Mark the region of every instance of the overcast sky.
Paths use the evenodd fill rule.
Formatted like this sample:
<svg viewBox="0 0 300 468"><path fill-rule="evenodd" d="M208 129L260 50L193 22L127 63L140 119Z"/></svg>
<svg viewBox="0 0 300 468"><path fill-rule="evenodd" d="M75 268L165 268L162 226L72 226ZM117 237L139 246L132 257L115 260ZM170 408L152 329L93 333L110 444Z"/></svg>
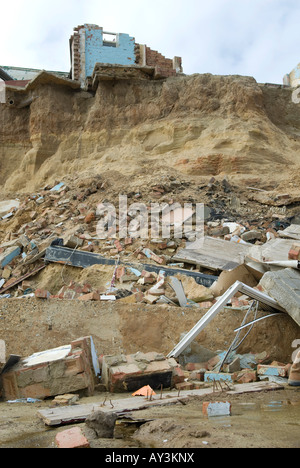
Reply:
<svg viewBox="0 0 300 468"><path fill-rule="evenodd" d="M74 27L86 23L96 24L103 27L105 31L127 33L135 38L138 43L145 44L169 58L181 55L185 74L208 73L223 75L234 74L252 76L259 82L282 83L283 76L291 71L300 61L299 38L300 14L300 0L125 0L14 0L12 4L6 0L0 0L0 65L4 65L62 71L70 71L69 40Z"/></svg>

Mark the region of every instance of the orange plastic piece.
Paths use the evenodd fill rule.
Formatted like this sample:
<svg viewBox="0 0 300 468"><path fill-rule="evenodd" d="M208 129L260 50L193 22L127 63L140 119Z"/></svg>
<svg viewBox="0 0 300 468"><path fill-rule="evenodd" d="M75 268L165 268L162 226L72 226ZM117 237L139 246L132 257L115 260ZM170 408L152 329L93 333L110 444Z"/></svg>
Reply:
<svg viewBox="0 0 300 468"><path fill-rule="evenodd" d="M152 388L148 385L147 385L138 390L134 393L133 392L132 396L142 396L149 397L155 395L157 395L156 394Z"/></svg>

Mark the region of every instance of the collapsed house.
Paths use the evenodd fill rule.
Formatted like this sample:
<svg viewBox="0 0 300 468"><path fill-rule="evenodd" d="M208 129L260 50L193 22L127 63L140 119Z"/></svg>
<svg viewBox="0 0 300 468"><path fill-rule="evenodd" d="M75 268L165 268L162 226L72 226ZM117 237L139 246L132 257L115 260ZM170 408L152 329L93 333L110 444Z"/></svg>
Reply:
<svg viewBox="0 0 300 468"><path fill-rule="evenodd" d="M160 53L151 49L150 47L136 43L134 38L127 34L107 32L97 25L86 24L73 29L74 33L70 39L71 71L70 78L80 82L82 87L95 89L97 80L124 79L136 78L145 79L158 79L170 77L182 72L182 60L179 56L172 59L166 58Z"/></svg>

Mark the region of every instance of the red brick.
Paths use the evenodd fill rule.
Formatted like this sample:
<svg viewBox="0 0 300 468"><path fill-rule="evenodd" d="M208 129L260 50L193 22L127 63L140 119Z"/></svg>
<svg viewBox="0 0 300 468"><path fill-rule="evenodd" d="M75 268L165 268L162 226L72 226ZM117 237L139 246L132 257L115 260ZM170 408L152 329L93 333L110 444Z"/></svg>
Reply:
<svg viewBox="0 0 300 468"><path fill-rule="evenodd" d="M123 248L119 240L115 240L114 243L115 246L118 251L119 252L120 252L124 249Z"/></svg>
<svg viewBox="0 0 300 468"><path fill-rule="evenodd" d="M288 256L290 260L300 260L300 246L295 246L294 244L290 250Z"/></svg>
<svg viewBox="0 0 300 468"><path fill-rule="evenodd" d="M245 369L238 372L234 373L233 380L236 382L241 383L245 383L256 382L257 380L257 374L255 370Z"/></svg>
<svg viewBox="0 0 300 468"><path fill-rule="evenodd" d="M204 372L200 372L195 370L190 373L190 379L193 380L204 381Z"/></svg>
<svg viewBox="0 0 300 468"><path fill-rule="evenodd" d="M193 390L194 388L194 383L192 382L183 382L176 384L175 387L177 390Z"/></svg>
<svg viewBox="0 0 300 468"><path fill-rule="evenodd" d="M184 382L185 376L184 372L179 366L174 369L173 370L173 384L176 385L176 384Z"/></svg>
<svg viewBox="0 0 300 468"><path fill-rule="evenodd" d="M93 212L88 213L85 217L84 222L88 224L89 224L93 221L95 220L95 213Z"/></svg>
<svg viewBox="0 0 300 468"><path fill-rule="evenodd" d="M42 289L37 289L35 292L35 297L43 299L48 299L51 295L49 291Z"/></svg>
<svg viewBox="0 0 300 468"><path fill-rule="evenodd" d="M87 448L91 447L88 441L82 432L81 428L79 427L74 427L70 429L68 429L57 434L55 438L56 443L59 449L60 448Z"/></svg>
<svg viewBox="0 0 300 468"><path fill-rule="evenodd" d="M79 297L78 300L85 301L96 301L100 300L100 296L99 294L95 292L90 292L92 293L89 293Z"/></svg>

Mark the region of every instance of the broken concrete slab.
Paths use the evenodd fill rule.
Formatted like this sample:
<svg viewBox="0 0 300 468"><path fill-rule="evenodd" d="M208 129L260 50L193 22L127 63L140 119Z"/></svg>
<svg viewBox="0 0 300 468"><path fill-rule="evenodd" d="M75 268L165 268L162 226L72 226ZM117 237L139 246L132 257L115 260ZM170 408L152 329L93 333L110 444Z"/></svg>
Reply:
<svg viewBox="0 0 300 468"><path fill-rule="evenodd" d="M109 413L106 413L100 410L94 412L87 417L85 422L88 428L92 430L96 435L97 438L114 438L114 432L115 424L118 418L118 414L113 412Z"/></svg>
<svg viewBox="0 0 300 468"><path fill-rule="evenodd" d="M286 269L275 272L267 272L260 281L260 284L268 295L275 299L278 304L291 316L296 323L300 326L300 272L293 269Z"/></svg>
<svg viewBox="0 0 300 468"><path fill-rule="evenodd" d="M300 225L293 224L290 226L282 231L278 231L279 236L283 238L288 238L298 240L300 240Z"/></svg>
<svg viewBox="0 0 300 468"><path fill-rule="evenodd" d="M289 252L295 241L291 239L276 238L269 241L262 245L255 245L251 246L249 253L249 257L251 257L257 261L264 263L264 262L279 261L284 261L288 260L288 256Z"/></svg>
<svg viewBox="0 0 300 468"><path fill-rule="evenodd" d="M250 243L249 245L231 242L222 239L206 236L199 247L197 247L197 242L195 242L195 249L191 245L187 248L180 250L177 254L172 257L172 260L201 266L214 271L222 271L231 270L244 263L244 259L248 255L252 246Z"/></svg>

